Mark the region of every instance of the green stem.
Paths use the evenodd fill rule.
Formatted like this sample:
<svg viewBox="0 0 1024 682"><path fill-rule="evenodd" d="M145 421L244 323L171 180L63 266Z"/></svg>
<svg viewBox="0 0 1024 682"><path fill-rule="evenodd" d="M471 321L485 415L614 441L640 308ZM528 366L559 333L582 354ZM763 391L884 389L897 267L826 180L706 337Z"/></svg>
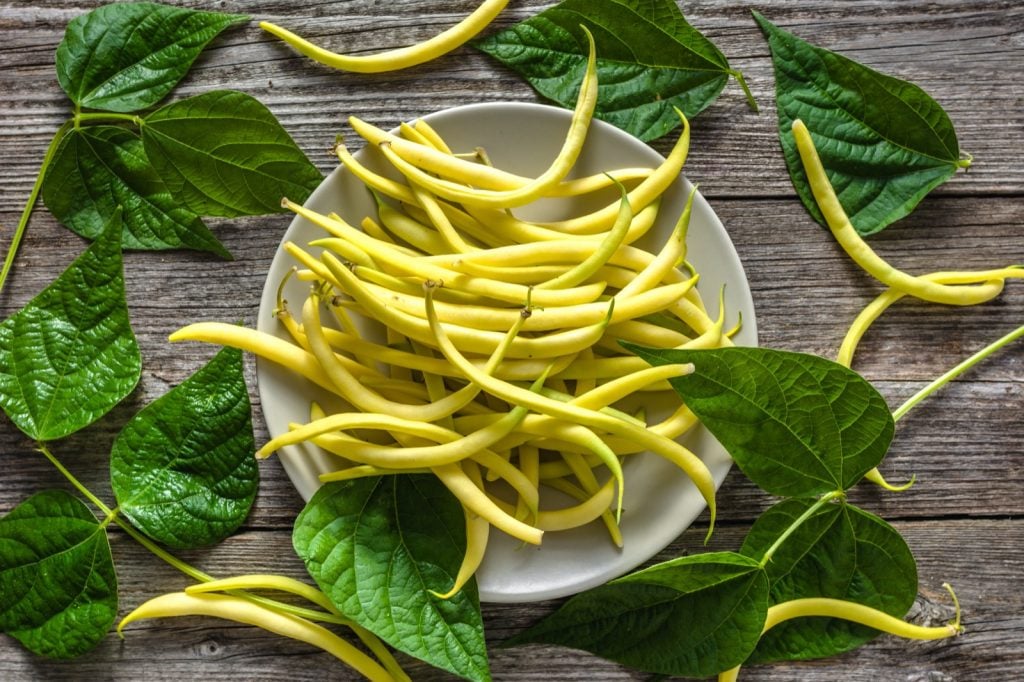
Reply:
<svg viewBox="0 0 1024 682"><path fill-rule="evenodd" d="M79 128L81 123L86 122L98 122L127 121L132 123L141 128L144 124L144 120L139 116L131 114L125 114L102 112L86 113L76 112L73 118L75 128Z"/></svg>
<svg viewBox="0 0 1024 682"><path fill-rule="evenodd" d="M833 500L844 496L845 492L841 490L837 490L828 493L822 496L786 529L765 552L759 564L762 569L769 563L773 555L796 530L826 504Z"/></svg>
<svg viewBox="0 0 1024 682"><path fill-rule="evenodd" d="M73 127L77 127L76 119L69 119L58 128L46 151L39 171L7 251L3 266L0 270L0 290L2 290L15 259L17 252L40 193L47 169L52 161L61 142L65 136Z"/></svg>
<svg viewBox="0 0 1024 682"><path fill-rule="evenodd" d="M116 517L116 512L108 506L87 488L72 474L62 464L43 442L37 442L38 449L73 486L108 518L112 518Z"/></svg>
<svg viewBox="0 0 1024 682"><path fill-rule="evenodd" d="M737 70L729 70L728 73L735 78L745 95L748 105L755 113L759 113L759 107L742 73Z"/></svg>
<svg viewBox="0 0 1024 682"><path fill-rule="evenodd" d="M933 381L916 393L898 408L893 411L893 418L898 421L918 403L949 382L1006 345L1024 336L1024 326L1021 326L992 343L966 359Z"/></svg>
<svg viewBox="0 0 1024 682"><path fill-rule="evenodd" d="M118 516L117 509L108 506L74 476L49 449L45 443L36 443L39 450L71 484L77 490L105 515L104 526L112 522L119 526L122 530L139 544L166 563L197 582L212 582L214 577L175 557L132 526L129 522ZM245 598L266 608L281 613L286 613L311 620L344 625L350 625L349 621L337 615L303 608L239 590L229 593Z"/></svg>

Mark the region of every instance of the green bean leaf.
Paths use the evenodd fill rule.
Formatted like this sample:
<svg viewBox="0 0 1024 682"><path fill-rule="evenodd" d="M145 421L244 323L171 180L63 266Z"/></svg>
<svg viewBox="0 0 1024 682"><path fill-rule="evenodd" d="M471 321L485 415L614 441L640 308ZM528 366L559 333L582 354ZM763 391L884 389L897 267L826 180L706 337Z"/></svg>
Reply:
<svg viewBox="0 0 1024 682"><path fill-rule="evenodd" d="M878 609L901 619L913 604L917 591L916 563L905 541L893 527L878 517L846 503L835 503L821 508L802 524L779 546L766 566L771 586L771 602L775 604L799 598L824 597L856 602ZM879 635L877 630L834 618L803 618L782 622L764 634L748 663L821 658L851 650ZM804 498L781 501L759 517L746 538L740 552L759 561L769 546L815 502Z"/></svg>
<svg viewBox="0 0 1024 682"><path fill-rule="evenodd" d="M708 350L652 349L623 344L652 364L694 363L694 373L671 380L671 384L700 420L727 450L744 473L762 489L778 496L809 496L852 487L884 458L894 433L894 420L881 394L855 372L835 362L811 355L761 348L731 348Z"/></svg>
<svg viewBox="0 0 1024 682"><path fill-rule="evenodd" d="M813 197L791 133L792 121L799 118L807 125L830 180L856 231L867 236L908 215L928 192L951 177L958 168L969 166L969 161L962 159L954 127L943 108L918 86L878 72L841 55L806 42L777 27L755 12L754 16L768 39L775 71L778 120L782 148L793 184L806 209L822 226L826 223Z"/></svg>
<svg viewBox="0 0 1024 682"><path fill-rule="evenodd" d="M175 198L200 215L231 217L282 212L281 199L286 197L302 203L322 180L322 175L298 147L269 110L256 99L242 92L230 91L214 91L172 103L148 115L141 130L146 153Z"/></svg>
<svg viewBox="0 0 1024 682"><path fill-rule="evenodd" d="M126 249L158 250L184 248L210 252L229 260L231 256L197 215L174 200L146 156L141 139L128 129L112 126L92 126L71 131L62 141L44 179L42 195L47 207L61 223L79 235L91 239L96 238L119 205L124 208L122 246Z"/></svg>
<svg viewBox="0 0 1024 682"><path fill-rule="evenodd" d="M673 0L566 0L510 28L474 42L474 46L521 74L539 94L569 109L574 107L586 65L589 45L581 26L589 29L595 38L599 89L595 115L645 141L658 139L681 124L673 108L678 108L692 119L715 100L732 75L747 89L739 72L730 68L727 60L714 44L687 22Z"/></svg>
<svg viewBox="0 0 1024 682"><path fill-rule="evenodd" d="M102 6L70 21L56 53L57 76L61 87L76 104L82 107L118 112L132 112L152 106L162 100L184 76L207 44L228 27L249 18L243 15L203 12L160 4L144 3L114 3Z"/></svg>
<svg viewBox="0 0 1024 682"><path fill-rule="evenodd" d="M473 580L449 600L438 599L427 591L446 592L455 580L465 549L465 524L462 506L433 475L403 475L327 483L316 493L294 523L293 544L314 580L341 612L399 650L469 680L490 680L490 675L476 585Z"/></svg>
<svg viewBox="0 0 1024 682"><path fill-rule="evenodd" d="M685 557L658 564L574 596L555 612L536 625L505 643L511 646L529 643L555 644L583 650L646 672L695 677L711 676L742 663L754 649L762 630L768 606L768 581L765 573L752 559L730 552L713 552Z"/></svg>
<svg viewBox="0 0 1024 682"><path fill-rule="evenodd" d="M117 615L117 582L109 544L105 531L83 502L63 491L53 490L36 493L0 519L0 630L16 638L28 649L43 656L63 659L76 657L94 648L105 636Z"/></svg>
<svg viewBox="0 0 1024 682"><path fill-rule="evenodd" d="M243 374L242 353L235 349L225 349L189 378L139 412L122 430L113 444L110 462L112 487L121 512L147 535L171 547L185 549L216 543L229 535L245 520L254 501L259 479L249 397Z"/></svg>
<svg viewBox="0 0 1024 682"><path fill-rule="evenodd" d="M105 414L132 391L141 376L140 352L130 325L125 295L120 238L122 230L119 210L95 241L52 283L20 310L0 324L0 405L12 421L29 437L42 441L62 438L86 426Z"/></svg>

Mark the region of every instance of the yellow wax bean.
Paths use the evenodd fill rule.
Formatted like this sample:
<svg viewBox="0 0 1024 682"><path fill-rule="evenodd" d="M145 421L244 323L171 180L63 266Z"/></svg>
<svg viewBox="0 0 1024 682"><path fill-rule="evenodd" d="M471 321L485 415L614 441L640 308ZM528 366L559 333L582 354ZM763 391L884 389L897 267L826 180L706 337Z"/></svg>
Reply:
<svg viewBox="0 0 1024 682"><path fill-rule="evenodd" d="M878 319L884 311L907 294L897 289L890 288L878 296L861 311L850 327L842 343L837 356L837 362L849 367L860 340L874 321ZM982 271L939 272L918 276L922 279L942 284L980 284L978 290L987 289L990 301L1001 293L1005 279L1012 278L1024 278L1024 268L1016 265L1002 269Z"/></svg>
<svg viewBox="0 0 1024 682"><path fill-rule="evenodd" d="M388 141L380 149L393 165L413 183L423 186L441 197L464 204L481 205L505 209L530 203L543 196L568 175L582 150L597 101L597 86L596 51L592 34L584 27L589 44L588 56L584 76L565 141L551 165L533 180L517 188L504 190L477 189L433 176L405 160L398 149L392 150ZM441 154L439 160L447 159L452 166L459 160L449 155ZM432 171L444 176L448 175L447 168L433 167ZM469 184L474 186L479 184L474 177L469 177ZM472 164L478 171L486 166Z"/></svg>
<svg viewBox="0 0 1024 682"><path fill-rule="evenodd" d="M331 654L371 680L383 682L393 680L392 675L378 663L351 644L323 627L299 617L270 610L240 597L217 594L189 594L182 592L162 595L142 604L122 619L118 626L119 634L127 624L141 619L199 615L216 617L258 627L273 633L308 643Z"/></svg>
<svg viewBox="0 0 1024 682"><path fill-rule="evenodd" d="M540 510L536 523L537 527L545 531L553 531L566 530L582 526L596 520L608 511L614 498L614 479L609 479L594 495L589 496L578 494L577 498L582 500L581 504L556 510ZM621 533L612 539L620 546L622 545ZM556 484L551 487L558 487L565 492L565 488Z"/></svg>
<svg viewBox="0 0 1024 682"><path fill-rule="evenodd" d="M636 320L629 320L611 325L610 324L603 340L608 342L606 347L613 351L623 352L617 342L621 340L651 347L668 348L681 346L692 339L680 332L658 325Z"/></svg>
<svg viewBox="0 0 1024 682"><path fill-rule="evenodd" d="M890 287L926 301L956 305L971 305L986 301L991 297L991 289L981 286L949 285L910 275L894 267L877 255L856 231L841 205L827 176L807 127L798 119L792 123L792 132L814 197L833 235L846 253L866 272Z"/></svg>
<svg viewBox="0 0 1024 682"><path fill-rule="evenodd" d="M691 374L694 370L693 363L676 363L649 367L605 383L581 394L571 399L570 404L590 409L598 409L616 402L655 383Z"/></svg>
<svg viewBox="0 0 1024 682"><path fill-rule="evenodd" d="M447 250L448 244L444 237L436 231L414 219L407 214L381 199L378 193L373 193L377 200L377 208L378 216L384 226L400 239L427 253L441 253Z"/></svg>
<svg viewBox="0 0 1024 682"><path fill-rule="evenodd" d="M203 594L213 592L226 592L234 590L272 590L286 592L303 598L340 617L341 613L324 593L315 587L286 576L263 574L249 574L190 585L185 588L185 594ZM401 669L389 651L377 637L361 626L346 619L346 624L384 665L396 680L409 680L408 676Z"/></svg>
<svg viewBox="0 0 1024 682"><path fill-rule="evenodd" d="M652 288L666 279L679 262L686 258L686 237L692 211L692 206L697 189L695 185L688 196L683 212L676 223L670 235L656 256L647 264L642 269L639 274L621 288L622 294L626 296Z"/></svg>
<svg viewBox="0 0 1024 682"><path fill-rule="evenodd" d="M665 191L678 177L685 163L689 148L690 130L688 121L681 111L675 109L683 124L682 133L667 157L650 175L628 193L628 199L635 212L639 211L660 197ZM588 214L564 220L538 223L541 226L569 234L583 235L603 232L610 228L618 212L617 202ZM497 216L493 225L494 229L503 230L510 229L517 219L506 214L504 218Z"/></svg>
<svg viewBox="0 0 1024 682"><path fill-rule="evenodd" d="M263 21L259 24L262 29L281 39L305 56L327 66L341 70L362 73L377 73L407 68L436 59L465 43L490 24L507 4L508 0L485 0L472 13L453 26L425 41L409 46L370 55L345 55L326 50L275 24Z"/></svg>
<svg viewBox="0 0 1024 682"><path fill-rule="evenodd" d="M808 617L825 617L836 618L864 625L893 635L916 640L932 640L949 638L960 634L963 629L960 623L960 610L954 594L954 602L957 608L955 620L946 626L930 627L913 625L879 610L854 602L828 598L806 598L787 601L769 607L762 634L781 623L795 618ZM738 666L720 674L718 680L722 682L736 680L740 668Z"/></svg>
<svg viewBox="0 0 1024 682"><path fill-rule="evenodd" d="M518 520L508 512L497 505L468 477L458 464L453 463L434 467L433 471L443 483L463 505L467 509L484 518L493 526L529 544L540 545L543 534L542 530Z"/></svg>
<svg viewBox="0 0 1024 682"><path fill-rule="evenodd" d="M414 130L422 136L427 142L431 146L444 153L452 154L452 151L439 133L428 123L421 119L417 119L413 124Z"/></svg>
<svg viewBox="0 0 1024 682"><path fill-rule="evenodd" d="M517 461L519 469L535 488L539 488L539 470L540 456L538 448L531 444L524 444L519 447L517 453ZM515 517L523 520L529 512L524 501L520 498L517 502L515 513Z"/></svg>
<svg viewBox="0 0 1024 682"><path fill-rule="evenodd" d="M441 599L448 599L457 594L476 572L483 560L489 536L490 524L487 519L477 514L468 508L464 508L466 540L466 548L462 562L452 586L448 592L443 593L431 592L435 596ZM478 471L475 466L469 466L466 471L471 480L478 488L483 489L483 484Z"/></svg>
<svg viewBox="0 0 1024 682"><path fill-rule="evenodd" d="M605 264L622 243L633 218L632 209L625 195L625 188L619 185L622 195L619 212L616 221L603 240L597 244L591 254L559 276L536 285L538 289L550 289L576 286L586 281L600 268Z"/></svg>
<svg viewBox="0 0 1024 682"><path fill-rule="evenodd" d="M599 493L601 486L590 464L583 455L569 451L562 451L560 455L581 486L584 495L575 499L583 500L594 497ZM619 522L621 518L622 499L620 489L619 501L614 515L609 508L603 511L601 517L615 545L620 548L624 545Z"/></svg>
<svg viewBox="0 0 1024 682"><path fill-rule="evenodd" d="M366 122L354 116L349 116L348 121L354 131L371 145L379 147L387 145L404 159L418 167L430 172L440 174L456 180L482 188L498 190L513 190L531 182L533 178L517 175L492 166L468 161L438 150L431 146L414 143Z"/></svg>
<svg viewBox="0 0 1024 682"><path fill-rule="evenodd" d="M535 286L541 282L557 277L566 271L566 265L550 265L516 266L509 267L488 265L480 265L473 262L460 262L451 269L472 275L522 284L530 286ZM601 268L602 272L607 268Z"/></svg>
<svg viewBox="0 0 1024 682"><path fill-rule="evenodd" d="M170 342L187 341L200 341L227 346L250 352L296 372L305 378L333 393L337 391L333 383L323 371L316 359L312 354L289 342L269 334L237 325L215 322L201 322L188 325L174 332L168 337Z"/></svg>
<svg viewBox="0 0 1024 682"><path fill-rule="evenodd" d="M350 412L333 414L297 427L272 439L256 452L256 458L264 458L282 447L302 442L336 431L354 428L376 428L425 438L437 444L414 447L397 447L361 442L346 442L344 456L359 462L385 467L394 466L406 468L439 466L460 461L490 446L512 431L526 415L528 408L517 405L494 422L468 435L463 435L440 426L415 419L405 419L387 414L355 413ZM541 375L528 393L539 388L547 377L546 373Z"/></svg>
<svg viewBox="0 0 1024 682"><path fill-rule="evenodd" d="M444 251L452 250L463 253L478 250L476 246L468 244L457 231L437 200L432 193L423 186L413 183L411 187L414 196L430 220L436 231L443 239L447 246Z"/></svg>
<svg viewBox="0 0 1024 682"><path fill-rule="evenodd" d="M321 474L318 479L322 482L338 481L372 475L422 472L430 469L430 460L423 460L426 465L408 466L397 461L389 455L392 450L382 450L393 446L378 445L340 433L327 433L309 439L313 444L334 455L359 463L359 465ZM535 514L539 501L538 485L533 483L504 457L489 448L482 448L456 460L464 463L471 460L495 473L495 478L506 481L529 511ZM455 443L464 435L451 431L436 436L434 441L443 444ZM414 444L410 438L403 438L402 446L393 450L430 447L431 446ZM502 427L493 425L506 415L495 415L498 419L487 424L495 430ZM400 432L392 432L394 436L407 435Z"/></svg>

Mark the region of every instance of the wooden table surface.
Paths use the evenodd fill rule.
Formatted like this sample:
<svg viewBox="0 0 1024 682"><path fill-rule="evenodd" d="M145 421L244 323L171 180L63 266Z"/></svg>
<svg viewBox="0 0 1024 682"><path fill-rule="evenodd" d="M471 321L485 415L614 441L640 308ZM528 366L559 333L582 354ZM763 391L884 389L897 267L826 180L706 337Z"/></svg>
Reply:
<svg viewBox="0 0 1024 682"><path fill-rule="evenodd" d="M963 604L966 634L952 641L916 644L885 636L848 655L825 661L747 669L742 680L989 680L1024 677L1024 348L1019 342L988 360L901 419L892 451L881 469L895 482L917 475L917 484L900 495L861 485L851 499L889 520L905 535L919 563L920 595L911 617L939 622L950 614L941 583L953 583ZM804 38L923 87L946 108L975 164L932 193L911 216L870 240L882 255L912 273L1024 263L1024 8L1018 0L839 1L829 0L764 0L755 5L769 19ZM687 18L715 42L746 76L763 111L752 113L735 83L694 123L692 152L686 169L721 217L743 261L752 288L762 346L833 356L849 322L881 288L851 263L797 201L779 152L768 49L745 3L703 0L683 4ZM324 173L335 165L325 151L350 113L386 127L439 109L471 102L538 99L520 78L469 47L407 72L370 76L343 74L313 65L263 34L253 22L225 33L203 54L175 97L221 88L241 89L264 101ZM142 381L134 393L101 423L53 446L77 477L110 499L106 460L113 436L136 410L181 381L214 352L209 346L168 344L167 334L187 322L208 319L254 323L265 274L289 217L209 221L236 259L228 264L193 252L129 253L126 258L128 300L144 363ZM9 637L0 638L0 679L293 680L350 679L354 676L326 654L258 630L204 618L141 623L123 642L112 633L95 651L73 662L50 662L26 653ZM54 52L67 22L98 1L7 0L0 3L0 244L6 247L49 140L70 111L53 72ZM963 309L913 302L898 303L868 334L853 365L878 387L893 408L941 371L1024 322L1024 283L1017 281L990 304ZM339 47L373 51L427 38L472 9L476 0L434 3L417 0L321 2L175 0L177 4L277 19ZM182 553L185 559L218 576L258 571L305 577L290 547L290 525L303 504L274 458L263 463L258 502L239 533L213 549ZM8 316L48 284L85 246L41 209L34 216L12 275L0 297L0 315ZM583 653L552 647L493 649L490 660L496 680L647 679ZM35 491L68 485L6 418L0 418L0 512L5 512ZM153 595L182 588L186 580L115 529L110 533L119 576L122 614ZM722 518L712 548L735 549L752 520L773 501L733 470L718 495ZM488 639L495 644L550 612L558 602L483 606ZM506 27L552 4L538 0L513 0L495 24ZM699 548L704 527L694 527L655 558L664 560ZM259 443L266 439L250 357L246 367ZM420 663L408 661L413 679L447 679ZM675 136L654 145L663 153Z"/></svg>

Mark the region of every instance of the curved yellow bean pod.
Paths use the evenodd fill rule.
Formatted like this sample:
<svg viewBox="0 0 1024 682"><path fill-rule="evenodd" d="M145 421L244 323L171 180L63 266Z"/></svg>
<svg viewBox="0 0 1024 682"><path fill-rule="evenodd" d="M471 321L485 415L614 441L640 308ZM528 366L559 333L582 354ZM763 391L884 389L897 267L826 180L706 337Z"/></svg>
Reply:
<svg viewBox="0 0 1024 682"><path fill-rule="evenodd" d="M483 560L489 536L490 523L483 517L464 507L466 539L466 547L463 559L452 586L449 591L442 594L434 591L429 591L436 597L442 599L448 599L457 594L476 572ZM478 488L483 489L483 483L479 471L475 466L467 467L467 475Z"/></svg>
<svg viewBox="0 0 1024 682"><path fill-rule="evenodd" d="M249 574L190 585L185 588L185 593L190 595L237 590L272 590L284 592L301 597L340 617L341 614L324 592L310 585L286 576L267 574ZM346 620L346 624L384 665L396 680L405 680L409 679L388 650L376 636L356 623Z"/></svg>
<svg viewBox="0 0 1024 682"><path fill-rule="evenodd" d="M806 125L798 119L793 121L792 131L811 190L831 232L844 251L866 272L881 282L904 293L927 301L955 305L972 305L988 300L991 296L991 289L977 286L953 286L910 275L896 268L877 255L856 231L837 197L825 171Z"/></svg>
<svg viewBox="0 0 1024 682"><path fill-rule="evenodd" d="M181 592L161 595L142 604L122 619L117 628L119 634L126 625L141 619L199 615L216 617L258 627L273 633L308 643L329 653L353 668L367 678L376 682L389 682L394 679L390 673L378 663L354 646L327 629L303 618L270 610L240 597L217 594L190 594Z"/></svg>
<svg viewBox="0 0 1024 682"><path fill-rule="evenodd" d="M854 602L828 598L808 598L791 600L771 606L768 610L762 634L785 621L802 617L829 617L850 621L894 635L914 640L934 640L947 638L959 635L963 630L960 621L960 608L951 587L947 583L945 586L953 597L956 608L956 616L954 621L944 626L936 627L917 626L892 616L882 611ZM720 673L718 678L719 682L731 682L737 679L740 666Z"/></svg>
<svg viewBox="0 0 1024 682"><path fill-rule="evenodd" d="M200 341L227 346L250 352L296 372L305 378L333 393L337 390L312 354L287 341L266 333L237 325L217 322L200 322L188 325L170 334L168 340L172 342L185 341Z"/></svg>
<svg viewBox="0 0 1024 682"><path fill-rule="evenodd" d="M507 4L508 0L485 0L471 13L455 25L427 40L413 45L366 56L338 54L324 49L297 35L272 23L263 21L259 24L262 29L279 38L307 57L327 66L346 71L362 73L377 73L402 69L424 63L440 57L465 43L490 24Z"/></svg>
<svg viewBox="0 0 1024 682"><path fill-rule="evenodd" d="M535 286L539 289L551 289L576 286L586 281L609 260L612 255L621 245L633 219L633 212L626 195L625 187L618 185L622 195L620 202L619 212L615 222L602 241L595 246L592 253L557 277L541 282Z"/></svg>
<svg viewBox="0 0 1024 682"><path fill-rule="evenodd" d="M517 519L508 511L499 506L479 488L457 463L453 463L431 468L442 482L463 505L468 510L486 519L490 524L516 538L529 544L540 545L544 531L538 528L525 523Z"/></svg>
<svg viewBox="0 0 1024 682"><path fill-rule="evenodd" d="M515 189L499 190L478 189L433 176L403 158L399 150L391 150L389 142L381 145L381 151L394 167L413 183L421 186L446 199L468 205L476 205L506 209L527 204L543 196L566 177L581 153L597 101L596 51L593 35L583 26L589 45L588 56L583 80L564 143L550 166L533 180ZM442 158L453 160L457 157L442 154ZM445 171L434 168L435 172L445 175ZM470 185L478 184L472 177Z"/></svg>
<svg viewBox="0 0 1024 682"><path fill-rule="evenodd" d="M582 526L596 520L608 511L614 499L615 493L614 479L609 478L594 495L588 495L584 492L562 482L549 481L545 484L560 490L580 500L581 504L554 510L540 510L535 526L545 531L553 531L566 530ZM621 545L621 535L617 544Z"/></svg>
<svg viewBox="0 0 1024 682"><path fill-rule="evenodd" d="M841 345L836 361L848 367L851 366L853 356L862 337L883 312L907 294L901 290L890 288L878 296L861 311L851 325ZM990 300L996 297L1002 292L1005 280L1009 278L1024 278L1024 269L1020 266L1011 266L1006 268L984 271L937 272L918 276L921 279L942 284L979 284L977 292L987 291L988 297L984 300Z"/></svg>
<svg viewBox="0 0 1024 682"><path fill-rule="evenodd" d="M675 145L666 158L650 175L628 193L628 199L634 210L638 212L661 196L665 191L678 177L684 165L689 151L690 129L688 120L680 110L675 109L683 125L683 130ZM560 221L538 222L540 226L568 234L579 235L592 234L607 231L614 221L618 211L618 203L615 202L591 213ZM493 218L492 225L494 229L503 231L515 229L515 223L523 222L506 213L495 211L489 214Z"/></svg>

